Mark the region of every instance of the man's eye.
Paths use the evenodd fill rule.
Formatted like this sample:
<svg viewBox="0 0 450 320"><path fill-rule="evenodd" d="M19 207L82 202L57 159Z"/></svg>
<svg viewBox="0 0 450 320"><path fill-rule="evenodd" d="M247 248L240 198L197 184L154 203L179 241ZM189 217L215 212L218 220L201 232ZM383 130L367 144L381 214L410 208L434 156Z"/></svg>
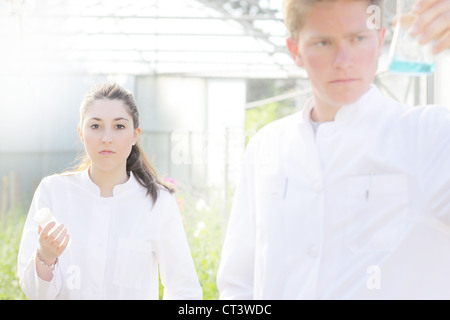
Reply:
<svg viewBox="0 0 450 320"><path fill-rule="evenodd" d="M329 45L330 43L330 42L325 40L323 41L317 42L317 46L322 47Z"/></svg>

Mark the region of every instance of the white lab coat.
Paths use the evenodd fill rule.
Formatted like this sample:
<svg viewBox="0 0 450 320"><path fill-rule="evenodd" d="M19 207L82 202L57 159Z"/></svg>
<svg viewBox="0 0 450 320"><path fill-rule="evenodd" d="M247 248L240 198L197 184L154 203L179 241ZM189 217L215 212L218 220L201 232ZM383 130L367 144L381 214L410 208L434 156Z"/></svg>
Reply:
<svg viewBox="0 0 450 320"><path fill-rule="evenodd" d="M175 198L168 192L162 189L153 208L151 198L146 197L146 189L140 185L132 173L127 182L114 188L114 197L101 197L99 188L91 181L87 170L73 175L56 175L44 178L35 193L24 228L18 258L18 271L21 287L29 299L159 299L158 265L164 289L164 299L202 299L202 290L199 283ZM66 226L71 238L71 244L60 257L52 281L48 282L41 279L36 275L35 256L38 245L38 226L33 218L38 209L49 206L58 221Z"/></svg>
<svg viewBox="0 0 450 320"><path fill-rule="evenodd" d="M355 103L341 108L333 122L323 123L314 134L309 116L313 106L311 99L301 112L274 122L259 131L249 143L246 152L240 180L234 199L217 279L221 299L450 299L450 113L446 108L436 106L410 107L385 98L374 85Z"/></svg>

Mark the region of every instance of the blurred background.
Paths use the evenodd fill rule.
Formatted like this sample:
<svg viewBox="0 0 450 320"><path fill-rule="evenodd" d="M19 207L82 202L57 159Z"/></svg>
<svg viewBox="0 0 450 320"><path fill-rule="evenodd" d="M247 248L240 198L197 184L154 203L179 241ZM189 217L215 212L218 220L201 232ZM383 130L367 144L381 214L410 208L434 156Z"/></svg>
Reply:
<svg viewBox="0 0 450 320"><path fill-rule="evenodd" d="M23 298L15 276L15 256L25 216L35 189L43 177L69 169L82 149L77 132L79 106L84 95L94 84L107 80L114 80L134 93L141 114L142 144L161 175L178 186L177 198L206 298L216 299L215 276L232 196L239 174L241 159L247 141L262 126L274 120L299 111L311 93L306 73L295 66L285 46L287 34L283 21L281 0L0 0L0 251L0 299ZM392 38L392 19L395 13L395 0L388 0L384 23L388 29L385 48L375 82L386 95L411 104L438 103L450 106L448 88L450 68L448 54L437 57L437 71L433 76L411 77L390 74L387 70L389 44Z"/></svg>

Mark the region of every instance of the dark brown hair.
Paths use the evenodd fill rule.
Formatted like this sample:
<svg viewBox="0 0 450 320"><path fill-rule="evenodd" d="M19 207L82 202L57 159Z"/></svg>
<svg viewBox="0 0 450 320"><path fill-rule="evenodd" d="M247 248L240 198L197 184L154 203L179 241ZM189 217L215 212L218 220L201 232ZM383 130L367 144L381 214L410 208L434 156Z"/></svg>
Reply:
<svg viewBox="0 0 450 320"><path fill-rule="evenodd" d="M130 154L127 159L126 168L127 173L132 172L139 183L147 189L147 195L150 195L155 204L158 197L160 187L164 188L171 193L175 193L175 187L169 183L159 180L156 170L140 145L138 141L132 148ZM139 128L139 114L136 102L131 92L123 88L116 83L112 82L106 82L95 85L85 96L80 107L80 128L83 121L85 112L95 101L100 99L115 100L120 100L126 105L128 114L132 117L134 129ZM91 161L84 151L77 166L72 169L75 171L82 171L86 169L91 165Z"/></svg>

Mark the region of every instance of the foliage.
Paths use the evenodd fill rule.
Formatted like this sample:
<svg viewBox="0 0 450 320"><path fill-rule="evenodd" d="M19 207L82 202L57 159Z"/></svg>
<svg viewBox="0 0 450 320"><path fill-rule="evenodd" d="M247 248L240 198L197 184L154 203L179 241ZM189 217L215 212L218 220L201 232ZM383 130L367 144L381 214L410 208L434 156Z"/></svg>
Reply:
<svg viewBox="0 0 450 320"><path fill-rule="evenodd" d="M219 192L215 196L213 190L200 192L178 185L176 195L177 201L181 214L186 234L193 258L198 277L203 290L203 299L208 300L218 299L219 295L216 285L216 275L220 260L220 256L226 224L228 210L224 208L223 194ZM162 298L163 292L163 288L160 284L160 298Z"/></svg>
<svg viewBox="0 0 450 320"><path fill-rule="evenodd" d="M291 114L295 111L295 106L291 105L283 105L279 103L270 103L263 106L256 108L250 109L246 111L246 120L245 124L246 132L248 133L252 132L255 133L264 126L278 119L282 118ZM252 135L248 134L247 139L252 137Z"/></svg>
<svg viewBox="0 0 450 320"><path fill-rule="evenodd" d="M245 129L247 133L251 133L251 132L255 133L264 126L276 120L292 114L296 111L295 100L285 100L266 104L258 107L246 110L245 121ZM291 80L282 81L280 80L276 81L272 80L257 79L247 81L248 91L247 101L257 101L275 96L286 92L295 89L295 81ZM247 139L252 137L248 134Z"/></svg>
<svg viewBox="0 0 450 320"><path fill-rule="evenodd" d="M20 287L17 275L17 258L22 232L26 217L22 212L18 211L13 214L9 214L6 218L6 226L1 226L0 229L0 300L13 300L26 299Z"/></svg>

